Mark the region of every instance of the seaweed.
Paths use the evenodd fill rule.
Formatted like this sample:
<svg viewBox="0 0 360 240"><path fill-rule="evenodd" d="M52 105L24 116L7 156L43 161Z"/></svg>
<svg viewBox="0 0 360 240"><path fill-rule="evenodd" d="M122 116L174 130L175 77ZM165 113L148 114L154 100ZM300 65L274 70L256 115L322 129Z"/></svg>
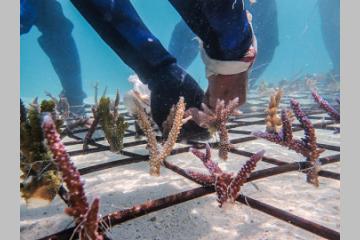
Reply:
<svg viewBox="0 0 360 240"><path fill-rule="evenodd" d="M113 103L109 98L104 95L100 98L100 101L95 103L95 104L92 108L94 119L92 123L84 140L83 148L85 151L88 147L88 145L91 141L91 138L95 130L97 125L100 124L104 133L105 137L108 142L110 146L110 151L115 152L120 152L123 148L123 140L125 133L126 129L128 128L128 124L125 120L123 116L118 113L118 107L120 103L120 97L119 92L117 89L116 97ZM97 93L97 88L95 88L95 89Z"/></svg>
<svg viewBox="0 0 360 240"><path fill-rule="evenodd" d="M23 104L20 110L22 120L20 124L20 169L23 174L20 178L24 179L20 185L20 189L22 196L27 202L33 198L39 198L51 201L56 195L61 185L60 177L47 147L44 142L43 132L41 128L41 115L46 111L53 111L55 106L52 100L49 101L43 100L39 106L36 99L30 106L27 112ZM61 122L57 121L56 128L60 127Z"/></svg>

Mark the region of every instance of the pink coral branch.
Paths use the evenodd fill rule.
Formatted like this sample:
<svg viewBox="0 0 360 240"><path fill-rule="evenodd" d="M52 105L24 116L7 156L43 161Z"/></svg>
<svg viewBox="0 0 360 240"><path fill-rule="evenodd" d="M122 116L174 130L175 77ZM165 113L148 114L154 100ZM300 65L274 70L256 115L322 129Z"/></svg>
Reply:
<svg viewBox="0 0 360 240"><path fill-rule="evenodd" d="M97 235L97 217L94 221L94 212L98 210L98 200L95 199L95 201L90 209L81 179L79 172L71 161L69 156L65 149L65 148L61 141L59 133L56 130L56 126L49 114L46 114L43 118L42 128L46 139L53 156L53 158L58 167L59 171L62 173L62 177L69 191L69 199L70 207L65 209L65 213L75 218L77 224L85 224L80 227L80 239L91 239L102 240L101 235L97 238L89 238L86 236L93 236ZM96 224L94 224L95 220Z"/></svg>
<svg viewBox="0 0 360 240"><path fill-rule="evenodd" d="M263 156L265 151L261 151L252 156L241 169L236 176L222 171L218 165L211 158L210 150L210 146L206 143L206 153L203 153L198 150L192 149L192 153L200 159L211 174L212 175L208 175L188 170L181 170L181 172L186 174L186 176L201 184L205 186L214 186L218 198L219 206L220 208L226 201L234 202L240 191L241 186L244 184L251 173L255 168L257 162L261 160ZM173 168L175 166L169 166ZM167 163L167 165L172 165L170 164Z"/></svg>
<svg viewBox="0 0 360 240"><path fill-rule="evenodd" d="M281 112L282 128L282 138L284 142L287 142L293 139L292 128L292 123L289 117L288 111L284 110Z"/></svg>
<svg viewBox="0 0 360 240"><path fill-rule="evenodd" d="M201 173L196 172L189 170L187 170L186 173L192 180L202 185L207 186L211 186L215 179L212 175L208 175Z"/></svg>
<svg viewBox="0 0 360 240"><path fill-rule="evenodd" d="M229 101L227 105L225 105L225 101L217 99L216 105L214 111L212 110L203 103L202 106L203 112L195 108L190 108L187 112L192 115L192 120L196 122L199 126L209 128L212 132L212 130L216 130L219 134L220 139L219 148L219 157L224 160L227 160L228 156L228 153L232 147L232 146L229 140L228 131L226 125L228 121L230 116L235 115L239 115L239 111L237 109L239 106L239 98L234 98L233 100Z"/></svg>
<svg viewBox="0 0 360 240"><path fill-rule="evenodd" d="M311 122L302 110L301 110L299 102L294 99L292 99L290 103L294 113L301 125L304 130L305 135L305 139L304 137L303 140L306 145L311 151L316 150L317 147L316 142L316 137L314 128Z"/></svg>
<svg viewBox="0 0 360 240"><path fill-rule="evenodd" d="M287 111L283 110L281 114L282 124L282 129L280 133L276 133L258 132L252 133L256 136L286 147L298 153L303 155L309 163L310 167L307 177L307 181L317 186L319 185L318 178L318 172L319 170L316 162L320 155L325 149L318 149L317 145L317 141L314 127L309 119L302 110L299 103L293 98L290 103L294 113L301 125L304 130L304 136L301 140L293 138L291 122L289 115Z"/></svg>
<svg viewBox="0 0 360 240"><path fill-rule="evenodd" d="M88 212L86 217L87 221L84 224L84 229L86 229L86 234L89 239L99 240L103 240L103 236L99 234L98 229L98 223L99 223L98 219L98 215L100 204L100 200L97 198L95 198Z"/></svg>
<svg viewBox="0 0 360 240"><path fill-rule="evenodd" d="M212 175L219 174L222 172L217 163L213 162L211 159L211 152L209 144L206 144L206 152L205 154L200 151L196 149L191 148L190 151L202 161L204 165L209 171Z"/></svg>
<svg viewBox="0 0 360 240"><path fill-rule="evenodd" d="M338 123L340 122L340 116L339 112L335 110L335 108L330 105L324 98L320 96L316 90L312 90L312 95L315 100L319 105L322 109L326 111L330 117ZM338 103L340 103L340 101L341 100L337 99Z"/></svg>
<svg viewBox="0 0 360 240"><path fill-rule="evenodd" d="M262 150L252 156L245 164L238 173L235 178L233 178L228 188L228 194L231 198L230 199L231 201L235 201L237 197L240 190L240 187L245 183L247 179L250 175L253 170L255 169L257 162L261 160L265 152L266 151Z"/></svg>

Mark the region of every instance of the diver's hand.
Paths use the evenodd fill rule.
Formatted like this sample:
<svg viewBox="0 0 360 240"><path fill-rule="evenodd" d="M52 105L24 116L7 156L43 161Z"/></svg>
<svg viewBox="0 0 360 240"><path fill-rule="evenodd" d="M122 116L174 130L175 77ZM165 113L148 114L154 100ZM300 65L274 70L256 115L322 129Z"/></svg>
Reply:
<svg viewBox="0 0 360 240"><path fill-rule="evenodd" d="M237 74L231 75L213 75L208 78L208 88L205 95L204 103L210 107L211 109L215 109L217 99L225 100L226 104L231 100L237 97L239 98L239 104L241 105L245 103L246 99L248 80L248 71Z"/></svg>

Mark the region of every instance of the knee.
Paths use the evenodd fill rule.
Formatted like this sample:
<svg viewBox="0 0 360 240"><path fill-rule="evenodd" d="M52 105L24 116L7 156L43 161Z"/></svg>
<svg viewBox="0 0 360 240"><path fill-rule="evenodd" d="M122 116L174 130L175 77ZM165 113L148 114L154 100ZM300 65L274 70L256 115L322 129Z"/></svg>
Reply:
<svg viewBox="0 0 360 240"><path fill-rule="evenodd" d="M37 22L37 26L42 35L47 36L57 36L70 35L72 32L74 26L72 22L64 15L62 8L59 2L55 1L45 1L43 4L39 6L39 14Z"/></svg>

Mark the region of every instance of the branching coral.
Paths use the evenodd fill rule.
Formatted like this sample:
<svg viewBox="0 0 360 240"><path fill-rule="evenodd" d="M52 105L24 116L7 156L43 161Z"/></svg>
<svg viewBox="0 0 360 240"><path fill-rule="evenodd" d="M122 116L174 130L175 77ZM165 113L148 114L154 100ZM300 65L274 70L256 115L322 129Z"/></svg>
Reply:
<svg viewBox="0 0 360 240"><path fill-rule="evenodd" d="M138 118L139 125L143 131L148 140L148 147L150 154L150 174L156 176L160 176L160 165L164 160L171 152L176 142L182 126L186 120L183 119L185 110L185 106L184 98L180 97L175 109L176 109L172 124L171 130L170 130L166 140L162 145L158 144L155 133L152 127L148 116L145 112L141 105L137 105L137 111L136 115Z"/></svg>
<svg viewBox="0 0 360 240"><path fill-rule="evenodd" d="M265 122L266 120L266 131L270 133L278 133L281 128L281 120L277 113L277 112L283 92L280 88L279 90L275 91L277 92L271 96L270 99L269 105L267 111L266 109L267 116Z"/></svg>
<svg viewBox="0 0 360 240"><path fill-rule="evenodd" d="M330 117L335 121L338 123L340 123L340 113L333 107L322 97L320 96L316 90L312 90L312 95L315 100L323 110L325 110Z"/></svg>
<svg viewBox="0 0 360 240"><path fill-rule="evenodd" d="M99 104L96 111L98 115L100 124L104 132L106 138L110 146L110 150L113 152L118 152L122 150L123 146L123 140L125 131L128 127L128 123L124 119L118 112L118 108L120 101L119 93L117 90L116 98L112 104L109 98L103 96L100 100Z"/></svg>
<svg viewBox="0 0 360 240"><path fill-rule="evenodd" d="M88 148L88 144L91 140L91 138L97 126L100 122L100 124L104 132L106 138L110 146L110 151L115 152L120 152L123 147L123 140L125 131L128 127L128 123L125 120L123 116L118 113L118 107L120 103L120 98L119 91L117 91L116 98L112 103L109 97L102 96L99 102L95 104L92 109L94 117L94 119L86 136L85 136L83 148L84 150Z"/></svg>
<svg viewBox="0 0 360 240"><path fill-rule="evenodd" d="M185 174L190 178L202 185L207 186L214 186L218 197L219 207L221 207L225 202L229 202L233 203L239 195L241 186L246 182L248 177L255 168L257 163L261 160L265 152L264 150L257 153L252 156L235 175L228 173L222 171L218 165L211 159L211 155L210 146L206 143L206 152L204 153L196 149L191 149L191 152L201 160L210 173L210 175L205 174L196 172L189 170L185 170ZM167 162L166 164L171 165Z"/></svg>
<svg viewBox="0 0 360 240"><path fill-rule="evenodd" d="M75 218L75 220L78 226L79 236L80 239L97 240L102 240L103 238L98 232L98 218L97 214L99 209L99 200L95 199L91 206L89 206L85 193L82 182L80 178L80 174L72 162L61 141L60 136L56 130L56 127L51 117L48 114L43 117L42 128L46 139L53 156L55 162L59 170L62 174L62 177L69 191L69 200L70 206L65 209L65 213Z"/></svg>
<svg viewBox="0 0 360 240"><path fill-rule="evenodd" d="M63 119L65 120L69 118L70 116L70 106L68 101L66 97L64 96L60 96L59 100L50 93L46 91L45 92L46 96L47 96L55 103L56 109L56 110L62 118Z"/></svg>
<svg viewBox="0 0 360 240"><path fill-rule="evenodd" d="M50 101L43 101L40 107L35 100L27 112L23 104L20 109L21 113L20 134L20 169L23 174L21 177L23 181L20 185L20 189L24 198L27 202L32 199L42 199L50 202L56 195L61 184L60 177L49 153L48 149L43 142L43 133L41 127L41 123L40 116L41 112L48 111L53 115L54 107L55 105ZM58 120L56 127L60 127Z"/></svg>
<svg viewBox="0 0 360 240"><path fill-rule="evenodd" d="M214 111L210 109L204 104L202 104L203 111L198 111L200 110L191 107L188 111L191 115L193 120L200 126L203 127L208 128L211 133L215 130L219 133L220 140L219 147L219 157L225 160L228 158L228 153L232 146L231 146L228 135L228 131L226 125L230 116L235 115L240 115L237 109L239 106L239 99L237 98L232 99L226 106L225 101L221 100L217 100L216 106Z"/></svg>
<svg viewBox="0 0 360 240"><path fill-rule="evenodd" d="M275 90L275 89L270 86L264 81L260 82L260 83L257 88L257 94L260 96L264 96L272 94Z"/></svg>
<svg viewBox="0 0 360 240"><path fill-rule="evenodd" d="M61 132L61 136L63 137L67 135L72 133L72 130L79 127L87 127L91 125L90 120L88 117L74 113L70 112L70 106L68 101L66 97L61 95L60 95L59 99L55 97L50 93L46 91L45 92L46 96L48 96L55 105L55 110L54 108L53 114L56 114L57 121L61 121L64 125L65 129Z"/></svg>
<svg viewBox="0 0 360 240"><path fill-rule="evenodd" d="M281 114L282 126L282 130L278 133L256 132L253 134L256 136L287 147L292 150L303 155L307 160L309 164L309 169L307 173L307 182L319 187L318 175L319 169L317 158L318 159L320 154L325 150L323 149L318 149L316 139L315 130L311 122L300 108L300 104L293 98L291 101L291 107L296 117L299 121L304 131L305 136L301 140L293 138L292 125L288 112L284 109Z"/></svg>

